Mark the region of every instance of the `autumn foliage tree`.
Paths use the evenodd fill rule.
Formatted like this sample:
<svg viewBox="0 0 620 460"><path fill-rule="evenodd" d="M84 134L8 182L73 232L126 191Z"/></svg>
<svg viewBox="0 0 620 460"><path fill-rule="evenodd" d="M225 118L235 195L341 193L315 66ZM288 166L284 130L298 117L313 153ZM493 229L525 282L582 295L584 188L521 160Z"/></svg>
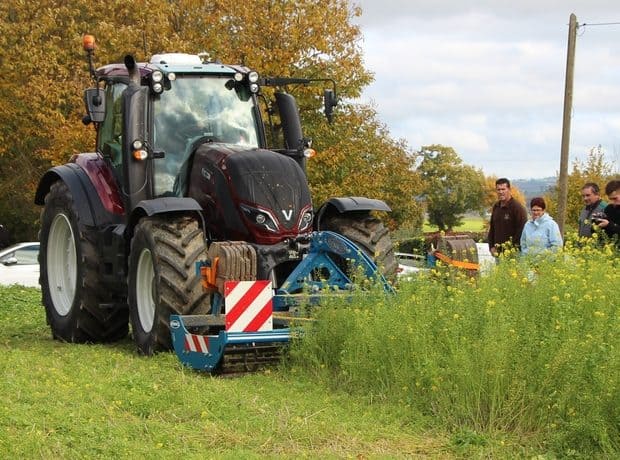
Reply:
<svg viewBox="0 0 620 460"><path fill-rule="evenodd" d="M0 82L0 194L3 198L0 208L0 218L10 230L14 240L36 238L38 209L33 205L33 196L38 180L49 166L65 163L73 153L92 150L94 143L94 130L81 124L83 113L82 90L91 85L81 46L82 34L95 28L109 30L108 34L114 39L125 40L126 46L139 45L140 34L136 34L129 19L138 15L146 2L60 1L41 0L35 7L28 2L3 2L0 6L0 60L4 74ZM115 59L122 54L118 50Z"/></svg>
<svg viewBox="0 0 620 460"><path fill-rule="evenodd" d="M32 202L37 180L49 166L66 163L72 154L92 150L94 146L94 129L81 123L83 112L82 90L91 85L81 45L82 34L91 33L97 37L96 63L122 62L123 54L132 53L141 61L158 52L206 52L211 60L245 64L265 75L332 79L338 82L339 97L352 101L373 78L364 67L360 47L361 33L354 20L362 11L347 0L298 0L256 0L249 5L242 2L191 0L41 0L34 6L28 2L3 2L0 6L0 60L4 74L0 82L0 195L13 193L10 206L21 211L9 215L6 202L0 206L0 217L24 238L36 237L36 210ZM416 207L408 202L416 187L415 173L410 171L406 145L391 139L385 127L381 127L372 108L360 106L354 110L343 104L334 127L328 127L320 115L322 88L290 88L298 99L306 133L328 157L346 159L341 162L317 161L311 168L312 187L318 197L345 193L383 198L392 206L394 223L415 218ZM326 172L326 183L317 168L327 166L349 171L356 180L336 171L332 177ZM353 125L363 127L356 136L350 136ZM363 174L374 174L372 186ZM342 183L333 179L339 174L343 177Z"/></svg>
<svg viewBox="0 0 620 460"><path fill-rule="evenodd" d="M415 164L413 155L406 155L406 144L391 139L387 128L376 119L376 114L371 107L360 105L346 104L341 107L333 124L321 123L314 124L317 141L314 145L319 154L308 162L308 171L313 195L317 202L324 202L330 195L349 196L364 196L382 199L390 205L393 211L386 217L392 228L405 222L409 228L420 229L422 225L422 209L415 197L421 193L422 183L419 176L414 170Z"/></svg>
<svg viewBox="0 0 620 460"><path fill-rule="evenodd" d="M465 164L453 148L441 145L431 145L422 147L418 153L422 159L418 168L424 187L424 195L429 222L438 227L442 231L450 231L455 227L461 224L464 213L473 210L480 210L483 205L484 191L484 176L481 170Z"/></svg>
<svg viewBox="0 0 620 460"><path fill-rule="evenodd" d="M604 192L605 184L613 178L613 167L611 163L606 162L604 153L600 147L591 149L585 161L575 160L572 164L572 169L567 178L567 187L568 193L566 211L566 223L565 228L571 230L576 230L578 227L578 220L580 212L584 205L581 196L581 189L586 182L593 182L598 184L601 190L601 195L604 199ZM549 190L546 196L547 207L550 213L555 213L558 207L559 186L559 182Z"/></svg>

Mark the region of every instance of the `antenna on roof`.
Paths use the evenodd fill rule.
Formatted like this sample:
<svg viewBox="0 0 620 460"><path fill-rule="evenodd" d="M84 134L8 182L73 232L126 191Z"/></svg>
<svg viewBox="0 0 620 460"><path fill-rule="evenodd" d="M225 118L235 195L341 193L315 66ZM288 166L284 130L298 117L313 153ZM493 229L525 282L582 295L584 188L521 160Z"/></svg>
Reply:
<svg viewBox="0 0 620 460"><path fill-rule="evenodd" d="M148 51L146 34L145 30L142 30L143 48L145 59L149 58L148 57Z"/></svg>

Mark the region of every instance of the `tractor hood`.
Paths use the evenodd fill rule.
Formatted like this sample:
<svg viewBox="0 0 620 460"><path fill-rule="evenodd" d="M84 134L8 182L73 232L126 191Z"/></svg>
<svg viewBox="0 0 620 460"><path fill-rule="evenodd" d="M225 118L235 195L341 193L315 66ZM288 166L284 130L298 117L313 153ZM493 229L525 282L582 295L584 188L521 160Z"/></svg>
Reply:
<svg viewBox="0 0 620 460"><path fill-rule="evenodd" d="M207 212L208 220L217 223L212 230L221 239L241 239L263 244L270 244L311 231L312 213L312 204L305 174L297 162L287 156L264 149L253 149L247 150L226 144L208 143L198 147L194 157L191 175L189 195L197 200Z"/></svg>

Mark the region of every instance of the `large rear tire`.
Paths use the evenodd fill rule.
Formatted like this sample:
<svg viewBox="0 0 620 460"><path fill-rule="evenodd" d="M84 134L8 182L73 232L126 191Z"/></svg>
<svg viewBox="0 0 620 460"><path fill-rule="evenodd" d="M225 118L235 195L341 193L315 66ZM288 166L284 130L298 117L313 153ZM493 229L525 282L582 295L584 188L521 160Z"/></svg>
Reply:
<svg viewBox="0 0 620 460"><path fill-rule="evenodd" d="M55 339L76 343L93 342L111 342L124 338L128 332L128 308L119 307L101 308L100 304L105 297L105 293L98 279L99 259L95 242L96 230L87 228L80 221L71 192L64 182L58 180L50 187L41 216L40 249L39 257L42 298L48 323Z"/></svg>
<svg viewBox="0 0 620 460"><path fill-rule="evenodd" d="M196 314L208 314L210 309L210 297L202 288L200 276L196 274L195 263L206 257L206 246L201 229L196 220L190 217L165 218L153 217L144 219L136 226L131 245L128 282L130 314L133 338L140 354L151 355L156 352L168 350L172 347L169 320L171 314L189 315Z"/></svg>
<svg viewBox="0 0 620 460"><path fill-rule="evenodd" d="M398 263L394 254L394 247L387 229L380 220L365 212L363 213L353 213L334 215L327 218L321 225L321 229L335 232L344 236L353 242L369 256L370 256L378 267L381 273L388 279L395 279L398 266Z"/></svg>

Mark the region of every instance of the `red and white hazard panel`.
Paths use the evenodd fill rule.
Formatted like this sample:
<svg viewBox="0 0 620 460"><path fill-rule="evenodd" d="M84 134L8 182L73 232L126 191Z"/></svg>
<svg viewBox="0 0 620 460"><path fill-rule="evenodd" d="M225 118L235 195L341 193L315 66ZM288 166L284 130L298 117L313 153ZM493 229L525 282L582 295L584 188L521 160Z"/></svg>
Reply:
<svg viewBox="0 0 620 460"><path fill-rule="evenodd" d="M225 326L227 331L232 332L248 332L269 331L273 330L273 306L272 301L273 295L272 286L271 281L261 280L259 281L226 281L224 286L225 296L225 309L226 317Z"/></svg>
<svg viewBox="0 0 620 460"><path fill-rule="evenodd" d="M185 335L185 350L197 352L208 353L208 337L199 335L189 334L189 333Z"/></svg>

